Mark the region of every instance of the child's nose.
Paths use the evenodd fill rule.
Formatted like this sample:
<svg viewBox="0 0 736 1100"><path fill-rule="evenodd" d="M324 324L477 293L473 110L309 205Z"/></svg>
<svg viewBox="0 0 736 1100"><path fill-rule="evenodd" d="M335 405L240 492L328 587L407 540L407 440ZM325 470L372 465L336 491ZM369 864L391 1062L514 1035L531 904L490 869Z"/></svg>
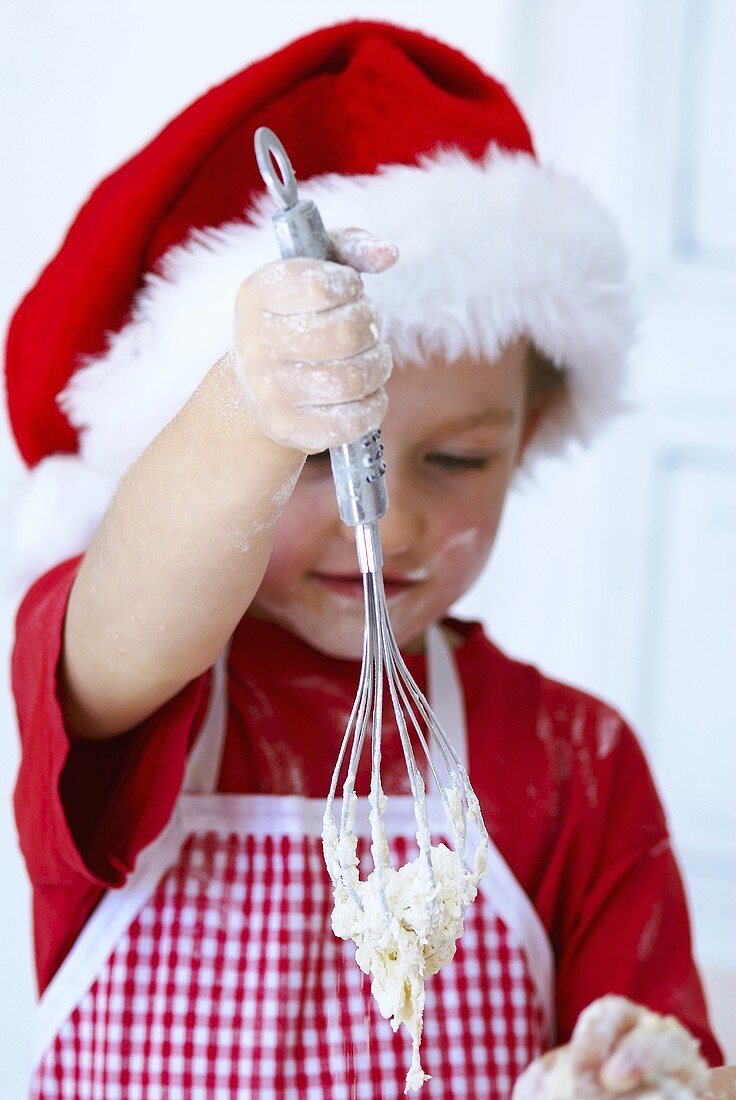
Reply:
<svg viewBox="0 0 736 1100"><path fill-rule="evenodd" d="M384 558L397 557L412 550L422 538L425 528L425 519L421 510L410 497L406 497L390 485L389 490L389 507L386 515L379 522L379 529Z"/></svg>

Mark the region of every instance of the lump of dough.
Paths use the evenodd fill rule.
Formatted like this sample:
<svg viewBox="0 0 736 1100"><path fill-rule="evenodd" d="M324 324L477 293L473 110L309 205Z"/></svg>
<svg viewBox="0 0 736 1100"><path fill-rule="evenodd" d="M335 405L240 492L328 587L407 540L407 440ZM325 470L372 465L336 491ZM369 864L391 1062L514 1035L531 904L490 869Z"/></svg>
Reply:
<svg viewBox="0 0 736 1100"><path fill-rule="evenodd" d="M361 969L372 977L371 989L382 1015L389 1020L395 1032L404 1023L413 1041L412 1063L407 1076L405 1092L419 1089L430 1077L422 1071L419 1055L425 995L425 980L454 958L457 939L462 935L465 912L477 894L476 877L466 869L457 853L440 843L430 848L435 885L433 890L425 857L421 855L398 869L385 865L369 874L366 881L354 880L355 897L342 883L336 888L332 927L337 937L356 942L356 960ZM382 881L386 905L382 903L380 887Z"/></svg>
<svg viewBox="0 0 736 1100"><path fill-rule="evenodd" d="M609 995L594 1002L581 1013L569 1045L561 1049L544 1076L543 1100L582 1100L586 1098L620 1096L640 1100L695 1100L704 1093L708 1077L708 1066L699 1053L699 1043L675 1017L660 1015L619 996Z"/></svg>

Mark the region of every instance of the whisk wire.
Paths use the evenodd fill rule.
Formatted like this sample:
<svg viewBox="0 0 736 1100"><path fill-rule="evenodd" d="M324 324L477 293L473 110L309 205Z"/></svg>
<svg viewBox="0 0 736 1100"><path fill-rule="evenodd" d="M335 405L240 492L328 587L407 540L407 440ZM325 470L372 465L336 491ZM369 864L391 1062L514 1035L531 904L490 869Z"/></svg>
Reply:
<svg viewBox="0 0 736 1100"><path fill-rule="evenodd" d="M425 864L432 897L436 892L425 784L415 756L410 728L416 736L443 806L455 850L467 871L471 871L466 853L469 818L477 824L479 831L476 863L487 836L479 805L462 761L411 674L400 651L388 615L381 565L380 542L376 524L366 524L355 530L363 581L364 611L363 657L357 693L332 777L325 815L326 826L331 820L337 841L336 852L329 862L333 885L342 882L361 911L363 907L359 894L360 875L357 852L345 846L354 843L355 791L358 769L369 729L371 740L371 758L369 802L369 821L374 880L379 902L387 920L391 919L386 894L386 873L391 864L383 813L387 800L381 784L382 723L385 683L391 701L412 795L419 853ZM332 808L347 755L339 833ZM447 775L444 781L438 772L439 761Z"/></svg>
<svg viewBox="0 0 736 1100"><path fill-rule="evenodd" d="M399 650L396 645L394 667L399 691L412 721L449 821L454 844L461 857L465 861L467 830L467 821L462 803L464 794L470 811L468 793L470 786L469 777L454 747L440 724L431 711L427 702L410 673ZM435 764L435 757L437 750L445 766L449 787L440 781ZM430 736L431 743L435 751L430 751L430 745L415 715L407 694L407 690L420 715ZM450 792L453 796L454 807L450 803Z"/></svg>
<svg viewBox="0 0 736 1100"><path fill-rule="evenodd" d="M375 696L371 719L372 723L371 777L369 798L370 812L371 851L379 901L386 917L391 920L385 891L385 870L390 864L390 855L383 817L385 798L381 781L382 720L384 671L383 662L383 653L379 638L380 625L375 615L368 615L372 621L374 681ZM375 573L364 574L364 586L369 604L374 598Z"/></svg>
<svg viewBox="0 0 736 1100"><path fill-rule="evenodd" d="M380 625L381 643L387 674L387 681L409 779L414 805L414 813L417 826L417 840L421 856L426 860L429 879L432 889L436 885L431 856L431 847L424 782L416 762L404 713L401 706L397 689L398 683L395 668L396 663L395 656L398 650L392 628L385 611L385 596L383 588L383 577L379 574L374 578L375 606L376 617Z"/></svg>

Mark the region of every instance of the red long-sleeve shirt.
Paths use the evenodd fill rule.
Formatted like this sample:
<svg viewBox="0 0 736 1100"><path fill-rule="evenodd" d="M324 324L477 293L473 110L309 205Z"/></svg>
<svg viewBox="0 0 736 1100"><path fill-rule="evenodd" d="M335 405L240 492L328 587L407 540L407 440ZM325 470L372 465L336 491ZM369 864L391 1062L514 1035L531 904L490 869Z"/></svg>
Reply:
<svg viewBox="0 0 736 1100"><path fill-rule="evenodd" d="M480 624L448 620L463 639L455 655L464 690L468 723L470 773L491 835L545 924L555 952L558 1041L565 1042L581 1009L610 991L678 1017L701 1041L704 1056L714 1065L723 1060L709 1024L700 982L693 960L687 907L660 800L636 737L617 711L586 693L543 676L535 667L507 657L485 635ZM203 719L212 677L209 671L196 678L138 727L110 740L70 740L57 697L57 673L66 603L81 558L72 558L41 577L28 592L18 612L11 674L23 747L14 803L20 841L33 887L36 965L41 990L47 985L106 889L121 886L141 850L166 824L181 785L187 752ZM279 627L245 615L234 633L229 666L230 709L219 791L325 796L357 682L358 664L325 656ZM387 792L408 790L402 755L390 753L391 736L384 741L384 781ZM422 688L425 684L424 656L408 655L407 664Z"/></svg>

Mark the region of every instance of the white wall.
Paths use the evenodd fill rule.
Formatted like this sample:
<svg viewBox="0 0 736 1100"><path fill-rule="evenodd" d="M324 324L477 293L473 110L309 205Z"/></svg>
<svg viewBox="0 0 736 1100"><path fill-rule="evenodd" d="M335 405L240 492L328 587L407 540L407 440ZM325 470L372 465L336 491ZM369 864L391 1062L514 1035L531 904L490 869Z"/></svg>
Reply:
<svg viewBox="0 0 736 1100"><path fill-rule="evenodd" d="M550 464L510 506L492 567L461 608L487 620L498 641L556 674L601 693L623 708L642 733L671 806L675 832L683 843L701 934L699 947L725 1006L734 959L734 799L734 726L724 693L733 665L733 582L734 502L733 385L728 376L726 318L733 304L734 226L722 217L730 192L722 183L723 168L734 167L734 144L723 146L727 120L717 116L730 73L718 46L727 28L706 21L727 19L728 0L693 3L632 0L558 0L390 2L246 5L227 0L187 5L178 0L65 0L5 0L0 64L3 263L0 269L0 312L4 319L57 245L72 215L97 180L135 150L197 93L292 37L323 23L356 16L394 19L429 31L464 49L510 85L530 119L541 153L584 178L619 216L635 252L651 311L638 361L640 414L621 425L575 465ZM28 894L16 846L9 801L17 762L16 733L6 681L0 685L0 928L0 1058L3 1097L20 1097L32 1000ZM0 510L22 472L2 421L0 435ZM696 31L707 66L683 65L683 45ZM8 663L10 602L6 597L0 618L3 667ZM537 534L542 524L547 534L542 555Z"/></svg>
<svg viewBox="0 0 736 1100"><path fill-rule="evenodd" d="M736 97L732 44L736 41L736 7L728 0L663 0L598 4L561 0L544 5L529 0L516 9L511 82L535 129L541 154L585 179L618 215L632 249L645 314L630 392L636 412L622 419L581 459L564 467L547 465L537 485L511 502L491 568L460 606L466 612L480 607L500 639L561 677L582 684L619 705L640 732L665 799L694 910L697 951L706 973L718 1027L732 1059L736 1058L736 735L730 691L736 659L736 377L733 370L736 288L736 143L730 108ZM538 553L540 530L545 532L543 554Z"/></svg>

